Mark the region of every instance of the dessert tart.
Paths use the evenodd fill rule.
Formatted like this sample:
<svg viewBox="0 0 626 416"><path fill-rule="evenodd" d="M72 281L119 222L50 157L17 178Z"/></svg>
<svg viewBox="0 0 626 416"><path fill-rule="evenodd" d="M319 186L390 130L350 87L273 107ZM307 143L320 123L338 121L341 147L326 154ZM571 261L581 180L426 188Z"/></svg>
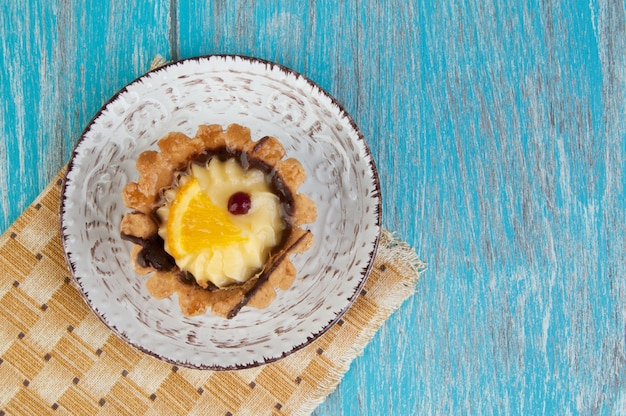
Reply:
<svg viewBox="0 0 626 416"><path fill-rule="evenodd" d="M221 125L201 125L193 139L179 132L169 133L158 142L159 150L141 152L136 164L140 179L126 185L122 193L124 203L129 210L121 221L121 237L132 242L131 261L137 274L149 275L146 285L150 294L159 300L177 293L182 313L188 316L204 314L208 308L217 315L231 319L245 306L265 308L276 298L276 289L287 290L295 280L296 270L290 260L291 254L304 252L312 246L313 234L300 226L316 221L316 204L305 195L296 192L306 176L302 165L294 158L285 158L285 149L276 138L267 136L252 142L249 128L233 123L224 130Z"/></svg>

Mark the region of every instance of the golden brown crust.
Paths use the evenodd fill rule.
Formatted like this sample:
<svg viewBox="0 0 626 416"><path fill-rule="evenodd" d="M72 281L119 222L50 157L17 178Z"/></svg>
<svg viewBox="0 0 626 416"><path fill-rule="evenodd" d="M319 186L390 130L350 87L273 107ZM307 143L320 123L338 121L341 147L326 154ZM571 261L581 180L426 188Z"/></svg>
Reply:
<svg viewBox="0 0 626 416"><path fill-rule="evenodd" d="M123 235L131 235L141 239L147 239L158 232L158 225L147 215L138 211L125 214L121 222L120 230Z"/></svg>
<svg viewBox="0 0 626 416"><path fill-rule="evenodd" d="M247 305L258 309L262 309L267 307L273 302L276 297L276 293L274 287L269 280L260 285L260 286L255 293L248 302Z"/></svg>
<svg viewBox="0 0 626 416"><path fill-rule="evenodd" d="M177 168L182 167L191 156L201 150L202 150L202 143L198 140L190 140L190 138L183 133L173 132L168 134L157 143L161 151L159 154L162 160L167 161L172 167Z"/></svg>
<svg viewBox="0 0 626 416"><path fill-rule="evenodd" d="M298 194L294 196L294 225L298 226L311 223L315 221L317 217L317 211L315 203L307 196L303 194Z"/></svg>
<svg viewBox="0 0 626 416"><path fill-rule="evenodd" d="M272 167L283 186L287 188L292 196L294 209L291 217L287 219L290 229L281 246L272 255L259 275L243 284L223 289L204 289L181 278L181 271L177 268L171 271L160 271L150 267L141 266L136 260L143 246L135 244L131 253L133 267L140 275L153 274L146 282L148 290L154 298L161 299L177 293L182 313L188 316L204 314L209 307L215 315L231 318L244 306L266 308L276 297L276 289L287 290L296 278L296 271L288 256L294 253L301 253L311 247L313 240L312 232L301 229L301 225L314 222L317 216L315 204L310 198L296 192L306 177L303 167L295 158L283 159L286 150L276 138L267 136L253 143L249 128L236 124L231 124L225 130L219 125L200 125L194 139L177 132L169 133L158 142L159 151L145 151L138 158L136 166L140 175L138 181L128 183L121 194L126 206L134 211L126 214L122 221L121 232L130 239L147 240L156 233L158 226L151 214L157 206L163 190L172 186L176 171L186 168L194 156L206 152L224 150L248 154L248 159L255 159L268 166Z"/></svg>
<svg viewBox="0 0 626 416"><path fill-rule="evenodd" d="M275 169L277 173L282 179L286 187L293 190L297 189L303 183L306 178L306 174L299 161L293 158L290 158L280 162L276 165Z"/></svg>
<svg viewBox="0 0 626 416"><path fill-rule="evenodd" d="M274 287L279 289L284 290L288 289L292 284L295 279L296 275L296 271L295 267L287 257L279 264L277 270L269 276L269 281Z"/></svg>
<svg viewBox="0 0 626 416"><path fill-rule="evenodd" d="M285 155L285 150L277 139L270 136L265 136L254 144L250 150L249 155L257 159L270 166L276 166Z"/></svg>
<svg viewBox="0 0 626 416"><path fill-rule="evenodd" d="M139 189L139 185L134 182L129 182L125 187L122 192L122 196L124 204L129 208L136 210L140 212L149 212L151 208L152 203L143 192Z"/></svg>

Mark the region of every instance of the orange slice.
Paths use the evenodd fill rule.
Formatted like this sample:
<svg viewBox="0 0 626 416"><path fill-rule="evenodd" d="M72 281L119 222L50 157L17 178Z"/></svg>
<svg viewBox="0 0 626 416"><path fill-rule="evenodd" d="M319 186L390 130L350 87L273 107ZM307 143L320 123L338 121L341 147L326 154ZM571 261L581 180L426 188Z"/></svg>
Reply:
<svg viewBox="0 0 626 416"><path fill-rule="evenodd" d="M192 178L179 189L174 200L171 205L167 223L167 238L170 254L176 258L181 258L190 254L196 254L210 247L223 246L246 240L241 235L241 230L230 220L228 211L213 204L209 197L203 193L196 178Z"/></svg>

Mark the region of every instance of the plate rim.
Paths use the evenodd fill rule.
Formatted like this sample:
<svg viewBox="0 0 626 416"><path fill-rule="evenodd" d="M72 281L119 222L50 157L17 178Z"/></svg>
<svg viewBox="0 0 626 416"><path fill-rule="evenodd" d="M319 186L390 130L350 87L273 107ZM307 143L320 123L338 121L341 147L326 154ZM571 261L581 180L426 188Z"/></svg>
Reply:
<svg viewBox="0 0 626 416"><path fill-rule="evenodd" d="M59 223L61 244L65 260L69 268L74 286L90 309L106 327L126 343L146 354L173 365L200 370L229 371L253 368L272 363L288 356L306 347L322 336L341 320L361 293L372 270L378 250L382 231L382 196L379 177L373 155L362 132L352 117L338 101L327 91L311 79L299 72L281 64L261 58L246 55L234 54L209 54L195 56L170 62L146 72L126 84L103 103L86 125L73 148L63 176L63 180L60 192ZM316 333L309 335L304 342L294 346L278 355L260 360L255 359L248 363L224 366L207 364L196 364L167 357L133 341L114 325L106 320L89 299L79 281L80 276L76 276L75 266L70 258L71 253L67 246L67 241L70 237L66 232L66 228L64 224L64 214L67 197L68 177L73 169L77 151L96 122L108 107L132 86L153 74L166 70L170 67L191 62L211 61L213 59L221 59L234 61L241 60L251 64L262 64L268 66L272 69L276 68L288 75L301 79L322 95L326 96L337 108L339 117L344 117L357 136L356 140L360 141L369 160L369 166L374 193L371 197L376 199L376 218L375 225L377 229L376 235L366 268L359 272L360 280L353 293L348 299L344 307L320 330Z"/></svg>

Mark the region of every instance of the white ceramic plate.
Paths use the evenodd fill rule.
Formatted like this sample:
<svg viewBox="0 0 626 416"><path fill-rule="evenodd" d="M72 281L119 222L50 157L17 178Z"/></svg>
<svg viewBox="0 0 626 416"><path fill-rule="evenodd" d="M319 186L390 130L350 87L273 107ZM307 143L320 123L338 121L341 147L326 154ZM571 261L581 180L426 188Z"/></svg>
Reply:
<svg viewBox="0 0 626 416"><path fill-rule="evenodd" d="M104 323L127 342L145 352L177 365L214 370L252 367L279 359L310 343L332 326L350 306L365 282L375 256L380 232L381 206L379 183L370 151L352 119L333 98L305 77L277 64L241 56L209 56L185 60L162 67L141 77L124 88L105 105L86 128L74 151L64 185L61 204L62 242L77 285L88 304ZM296 157L307 171L307 181L298 189L311 197L317 205L319 219L308 227L315 236L313 249L291 257L298 272L296 280L288 291L277 291L277 299L266 309L258 310L246 307L233 319L228 320L208 314L188 318L182 315L175 296L164 300L152 299L145 287L146 277L137 276L129 262L130 244L120 238L119 223L126 210L120 194L126 183L138 179L134 161L142 151L156 148L156 142L169 131L180 131L193 137L199 124L216 124L226 125L236 123L250 127L254 141L268 135L277 137L286 148L287 157Z"/></svg>

